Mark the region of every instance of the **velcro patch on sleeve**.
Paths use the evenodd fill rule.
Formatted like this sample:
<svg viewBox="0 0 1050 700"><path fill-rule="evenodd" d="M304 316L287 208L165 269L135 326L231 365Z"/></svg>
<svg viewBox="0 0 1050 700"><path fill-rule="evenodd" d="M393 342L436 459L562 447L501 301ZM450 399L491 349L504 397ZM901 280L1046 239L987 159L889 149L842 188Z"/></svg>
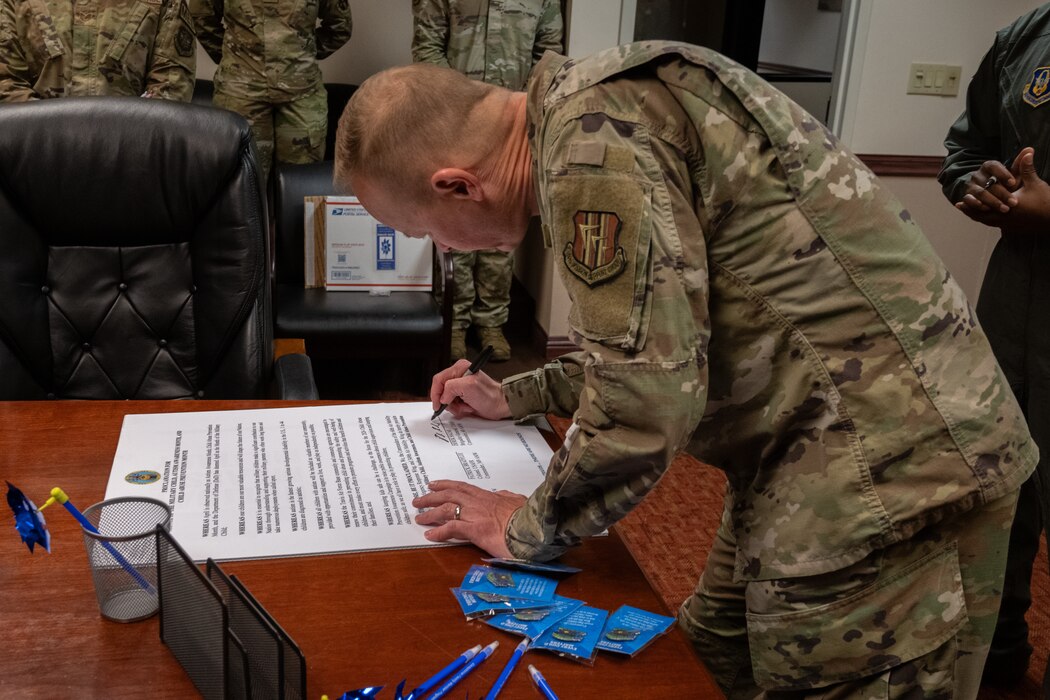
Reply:
<svg viewBox="0 0 1050 700"><path fill-rule="evenodd" d="M638 324L648 276L650 235L649 204L649 189L645 182L616 174L569 173L550 178L550 195L555 258L564 268L563 278L574 303L570 318L572 326L587 338L627 348L633 347L638 338Z"/></svg>

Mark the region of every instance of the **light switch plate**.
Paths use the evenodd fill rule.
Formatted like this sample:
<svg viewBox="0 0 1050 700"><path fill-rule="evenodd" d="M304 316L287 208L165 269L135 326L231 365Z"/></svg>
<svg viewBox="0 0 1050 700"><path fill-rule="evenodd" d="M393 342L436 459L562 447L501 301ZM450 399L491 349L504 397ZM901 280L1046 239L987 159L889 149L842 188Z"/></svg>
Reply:
<svg viewBox="0 0 1050 700"><path fill-rule="evenodd" d="M920 94L944 96L958 96L961 76L961 66L943 64L921 63L913 63L910 67L908 79L907 94Z"/></svg>

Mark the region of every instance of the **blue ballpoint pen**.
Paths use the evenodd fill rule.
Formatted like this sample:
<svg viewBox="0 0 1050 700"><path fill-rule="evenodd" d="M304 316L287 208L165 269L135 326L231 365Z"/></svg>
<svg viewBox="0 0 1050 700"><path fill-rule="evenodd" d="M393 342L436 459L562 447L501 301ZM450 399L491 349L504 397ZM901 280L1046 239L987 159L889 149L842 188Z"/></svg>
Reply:
<svg viewBox="0 0 1050 700"><path fill-rule="evenodd" d="M537 687L547 700L558 700L557 696L553 691L541 673L534 666L530 664L528 668L532 678Z"/></svg>
<svg viewBox="0 0 1050 700"><path fill-rule="evenodd" d="M522 656L527 649L529 640L525 638L518 645L490 690L483 700L494 700L499 693Z"/></svg>
<svg viewBox="0 0 1050 700"><path fill-rule="evenodd" d="M445 667L440 670L430 678L414 690L407 696L407 700L421 697L452 673L475 657L482 649L481 645L477 645L466 651Z"/></svg>
<svg viewBox="0 0 1050 700"><path fill-rule="evenodd" d="M499 641L494 641L483 649L427 698L427 700L437 700L449 692L454 686L488 658L499 645Z"/></svg>

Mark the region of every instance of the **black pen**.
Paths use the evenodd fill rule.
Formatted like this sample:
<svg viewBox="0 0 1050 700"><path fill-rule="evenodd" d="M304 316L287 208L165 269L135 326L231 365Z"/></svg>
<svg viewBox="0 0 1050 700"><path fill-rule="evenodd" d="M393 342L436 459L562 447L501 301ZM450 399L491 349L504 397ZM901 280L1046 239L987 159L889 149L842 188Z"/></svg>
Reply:
<svg viewBox="0 0 1050 700"><path fill-rule="evenodd" d="M462 376L465 377L480 372L489 359L493 351L493 345L487 345L479 354L470 366ZM446 408L448 404L442 403L432 416L432 420L436 419Z"/></svg>

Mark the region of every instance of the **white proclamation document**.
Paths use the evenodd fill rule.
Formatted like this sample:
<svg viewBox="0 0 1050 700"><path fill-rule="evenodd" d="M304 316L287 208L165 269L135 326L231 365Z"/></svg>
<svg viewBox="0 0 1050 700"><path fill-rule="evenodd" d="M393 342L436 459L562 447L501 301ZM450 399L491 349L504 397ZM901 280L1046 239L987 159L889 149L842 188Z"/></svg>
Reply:
<svg viewBox="0 0 1050 700"><path fill-rule="evenodd" d="M256 558L436 545L423 537L424 527L414 523L413 498L427 492L428 481L454 478L489 490L504 489L528 495L543 480L552 452L536 427L475 419L458 420L446 412L433 421L430 402L420 402L135 415L125 417L105 497L146 496L168 503L172 510L171 533L195 560Z"/></svg>

